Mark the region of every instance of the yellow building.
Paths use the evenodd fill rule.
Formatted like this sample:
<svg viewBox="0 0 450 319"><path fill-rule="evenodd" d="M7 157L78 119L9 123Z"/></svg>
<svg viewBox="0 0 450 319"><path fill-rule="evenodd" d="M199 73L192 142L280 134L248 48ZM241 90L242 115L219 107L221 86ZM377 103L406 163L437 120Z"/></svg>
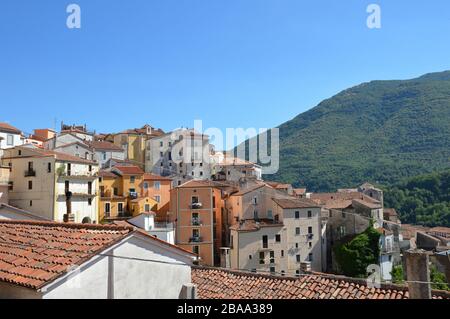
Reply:
<svg viewBox="0 0 450 319"><path fill-rule="evenodd" d="M149 125L146 125L139 129L132 129L126 130L116 134L112 134L106 137L106 141L107 140L124 149L125 153L125 159L138 166L142 169L146 168L145 167L145 154L146 144L147 140L165 133L162 130L153 128Z"/></svg>
<svg viewBox="0 0 450 319"><path fill-rule="evenodd" d="M137 166L116 166L110 169L100 171L100 199L99 212L100 220L109 220L134 217L144 212L149 212L155 210L158 204L155 200L144 192L144 171Z"/></svg>

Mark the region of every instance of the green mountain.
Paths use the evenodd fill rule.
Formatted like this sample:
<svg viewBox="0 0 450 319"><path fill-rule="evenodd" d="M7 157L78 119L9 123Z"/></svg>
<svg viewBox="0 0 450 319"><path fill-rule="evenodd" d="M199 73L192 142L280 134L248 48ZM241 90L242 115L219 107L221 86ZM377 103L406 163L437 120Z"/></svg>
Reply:
<svg viewBox="0 0 450 319"><path fill-rule="evenodd" d="M450 227L450 169L442 172L422 175L410 178L384 189L384 200L387 207L394 207L400 213L400 217L403 223L421 224L427 226L443 226Z"/></svg>
<svg viewBox="0 0 450 319"><path fill-rule="evenodd" d="M264 176L267 179L291 183L295 186L305 186L314 191L324 191L355 186L365 181L381 184L392 184L404 178L443 169L450 168L450 71L430 74L412 80L374 81L348 89L322 102L312 109L279 126L280 132L280 168L277 174Z"/></svg>

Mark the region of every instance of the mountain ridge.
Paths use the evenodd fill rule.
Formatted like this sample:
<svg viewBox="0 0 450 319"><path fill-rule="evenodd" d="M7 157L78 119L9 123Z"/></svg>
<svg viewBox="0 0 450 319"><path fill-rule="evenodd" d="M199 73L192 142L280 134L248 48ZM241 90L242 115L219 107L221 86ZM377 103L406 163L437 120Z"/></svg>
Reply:
<svg viewBox="0 0 450 319"><path fill-rule="evenodd" d="M280 169L277 174L264 176L269 180L274 180L291 183L295 186L305 186L314 191L328 191L356 185L363 181L391 184L403 178L443 169L449 168L450 142L450 70L426 74L409 80L379 80L362 83L347 89L321 102L315 107L278 126L280 134Z"/></svg>

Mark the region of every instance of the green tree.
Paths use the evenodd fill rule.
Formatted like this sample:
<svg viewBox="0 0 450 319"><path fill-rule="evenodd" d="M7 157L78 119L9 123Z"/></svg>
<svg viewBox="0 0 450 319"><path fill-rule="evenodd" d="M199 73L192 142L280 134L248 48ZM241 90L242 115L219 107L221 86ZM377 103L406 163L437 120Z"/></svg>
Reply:
<svg viewBox="0 0 450 319"><path fill-rule="evenodd" d="M403 268L400 264L399 266L394 266L391 272L392 280L393 283L400 284L404 282L404 275Z"/></svg>
<svg viewBox="0 0 450 319"><path fill-rule="evenodd" d="M445 275L437 269L435 265L430 266L430 277L432 284L433 285L431 285L433 289L444 290L450 290L450 288L447 282Z"/></svg>
<svg viewBox="0 0 450 319"><path fill-rule="evenodd" d="M367 267L372 264L378 264L380 251L379 242L380 235L371 225L362 233L358 235L348 242L337 246L334 249L336 260L342 273L347 276L356 277L367 277Z"/></svg>

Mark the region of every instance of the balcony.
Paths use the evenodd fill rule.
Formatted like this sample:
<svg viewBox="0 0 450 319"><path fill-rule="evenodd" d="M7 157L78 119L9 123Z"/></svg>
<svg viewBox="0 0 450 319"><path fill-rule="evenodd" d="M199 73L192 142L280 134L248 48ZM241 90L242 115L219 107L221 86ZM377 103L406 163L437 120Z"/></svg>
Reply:
<svg viewBox="0 0 450 319"><path fill-rule="evenodd" d="M129 197L132 199L137 199L138 197L138 193L136 192L129 192Z"/></svg>
<svg viewBox="0 0 450 319"><path fill-rule="evenodd" d="M314 234L313 233L309 233L308 235L307 233L307 238L308 240L312 240L314 236Z"/></svg>
<svg viewBox="0 0 450 319"><path fill-rule="evenodd" d="M191 203L190 206L191 209L201 209L203 207L202 203Z"/></svg>
<svg viewBox="0 0 450 319"><path fill-rule="evenodd" d="M201 226L202 224L201 220L198 218L192 218L191 223L192 226Z"/></svg>
<svg viewBox="0 0 450 319"><path fill-rule="evenodd" d="M189 240L190 243L199 243L203 241L202 237L196 236L195 237L191 237Z"/></svg>
<svg viewBox="0 0 450 319"><path fill-rule="evenodd" d="M25 177L36 177L36 171L32 169L29 169L25 171L24 176Z"/></svg>
<svg viewBox="0 0 450 319"><path fill-rule="evenodd" d="M60 172L59 171L58 176L60 179L69 180L85 180L90 181L94 180L99 177L98 176L96 173L87 173L83 174L79 173L74 173L70 172L68 173L64 172Z"/></svg>

